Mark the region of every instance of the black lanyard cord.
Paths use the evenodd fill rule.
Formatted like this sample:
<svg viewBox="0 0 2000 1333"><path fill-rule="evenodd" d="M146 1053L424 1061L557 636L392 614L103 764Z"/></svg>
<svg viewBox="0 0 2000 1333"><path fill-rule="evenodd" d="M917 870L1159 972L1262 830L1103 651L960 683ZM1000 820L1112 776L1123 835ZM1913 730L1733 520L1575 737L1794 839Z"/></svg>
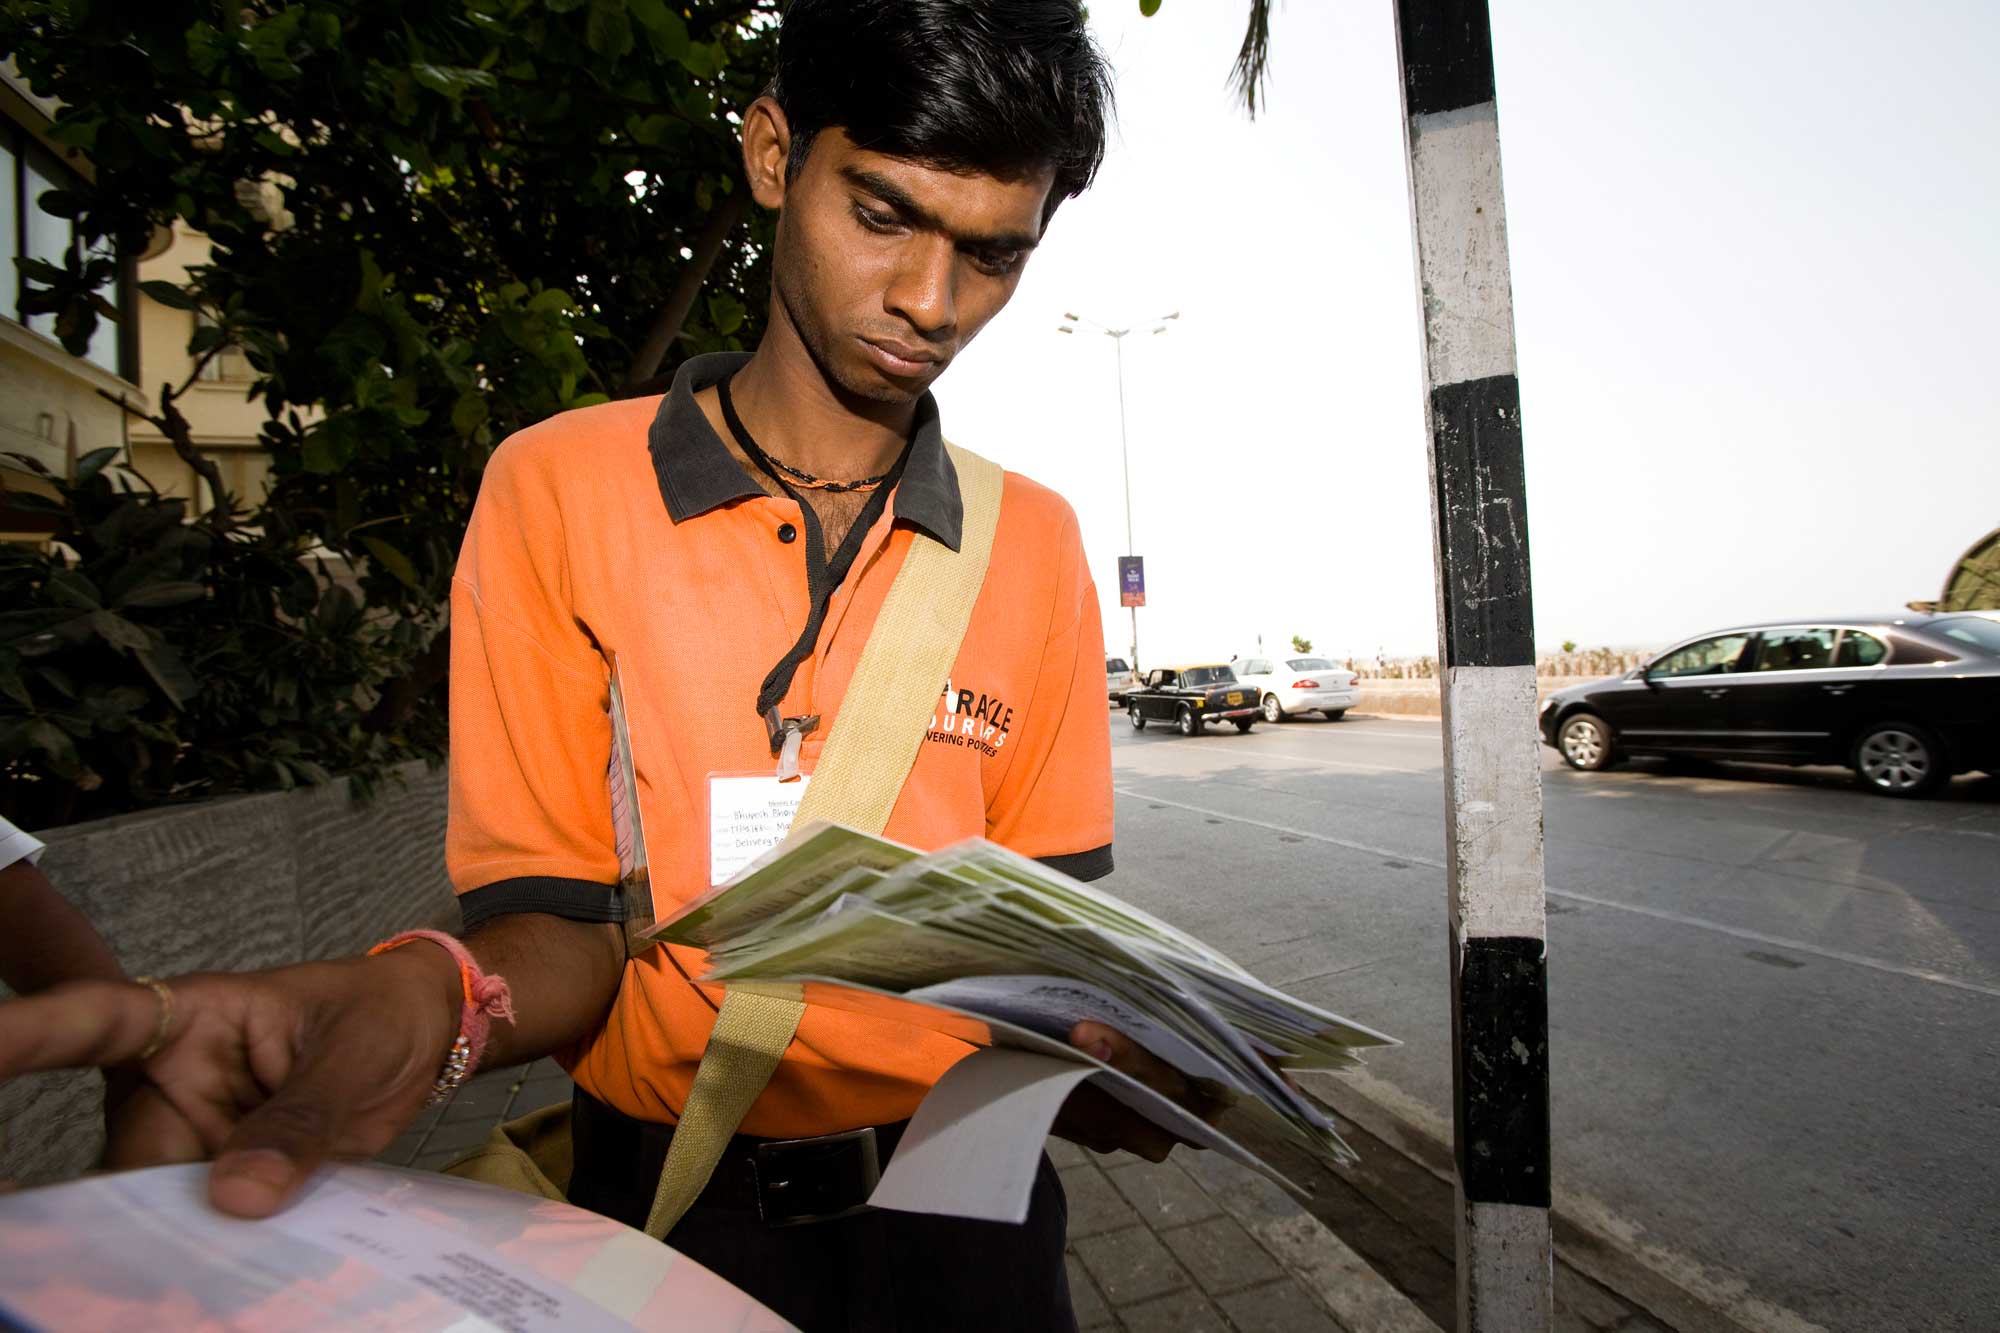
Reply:
<svg viewBox="0 0 2000 1333"><path fill-rule="evenodd" d="M824 532L816 511L771 464L769 456L759 447L736 411L729 389L730 378L717 381L718 402L725 422L745 454L792 499L799 504L806 529L806 567L810 609L807 622L797 642L766 675L756 699L757 715L768 718L788 693L798 667L815 649L832 597L848 575L867 534L887 508L889 497L899 480L910 451L907 444L829 560L825 552Z"/></svg>

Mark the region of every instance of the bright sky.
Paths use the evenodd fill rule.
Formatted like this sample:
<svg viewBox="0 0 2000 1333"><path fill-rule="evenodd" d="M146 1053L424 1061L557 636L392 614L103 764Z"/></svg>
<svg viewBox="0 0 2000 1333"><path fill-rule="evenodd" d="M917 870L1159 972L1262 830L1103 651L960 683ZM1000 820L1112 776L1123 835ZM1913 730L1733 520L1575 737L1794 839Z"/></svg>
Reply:
<svg viewBox="0 0 2000 1333"><path fill-rule="evenodd" d="M1991 404L2000 372L2000 101L1989 96L2000 49L2000 9L1987 2L1496 0L1496 57L1529 481L1539 645L1652 644L1741 619L1888 608L1936 595L1955 557L2000 521L2000 438ZM1125 651L1130 623L1116 602L1115 558L1126 551L1113 340L1055 332L1066 310L1119 326L1180 310L1166 333L1124 339L1135 542L1146 560L1150 605L1138 613L1142 659L1232 654L1305 634L1322 653L1434 653L1435 616L1417 323L1390 0L1292 0L1278 9L1269 111L1252 124L1230 102L1223 81L1241 34L1243 4L1170 0L1148 21L1132 0L1093 0L1092 13L1119 75L1121 134L1095 190L1060 210L1012 305L940 384L947 434L1063 492L1079 511L1112 652Z"/></svg>

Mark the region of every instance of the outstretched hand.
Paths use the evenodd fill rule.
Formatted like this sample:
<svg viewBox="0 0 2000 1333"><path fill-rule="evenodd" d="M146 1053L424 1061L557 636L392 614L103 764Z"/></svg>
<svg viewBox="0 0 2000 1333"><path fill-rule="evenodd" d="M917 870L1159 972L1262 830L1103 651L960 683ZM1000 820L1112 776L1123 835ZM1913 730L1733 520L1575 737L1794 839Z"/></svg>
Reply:
<svg viewBox="0 0 2000 1333"><path fill-rule="evenodd" d="M418 1113L456 1031L459 982L455 967L441 949L407 948L381 957L309 964L250 974L198 974L172 979L172 1021L151 1058L135 1064L160 1033L161 1003L153 989L130 983L80 982L0 1005L0 1079L55 1068L136 1066L143 1080L109 1116L106 1165L131 1167L214 1158L209 1199L220 1211L249 1218L269 1216L329 1156L367 1156L385 1149Z"/></svg>

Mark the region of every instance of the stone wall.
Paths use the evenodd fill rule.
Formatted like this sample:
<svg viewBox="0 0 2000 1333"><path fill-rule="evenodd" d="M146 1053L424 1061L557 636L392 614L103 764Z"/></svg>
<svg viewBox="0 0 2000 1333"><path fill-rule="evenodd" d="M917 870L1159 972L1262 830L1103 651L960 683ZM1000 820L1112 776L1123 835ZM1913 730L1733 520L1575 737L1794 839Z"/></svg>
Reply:
<svg viewBox="0 0 2000 1333"><path fill-rule="evenodd" d="M444 873L445 775L413 763L365 804L352 801L345 782L295 792L233 797L36 832L49 846L40 864L62 892L94 921L129 974L169 976L198 970L247 970L356 954L386 935L418 926L457 928L458 912ZM92 1164L101 1145L100 1079L91 1073L35 1076L0 1084L0 1181L29 1183L69 1177Z"/></svg>

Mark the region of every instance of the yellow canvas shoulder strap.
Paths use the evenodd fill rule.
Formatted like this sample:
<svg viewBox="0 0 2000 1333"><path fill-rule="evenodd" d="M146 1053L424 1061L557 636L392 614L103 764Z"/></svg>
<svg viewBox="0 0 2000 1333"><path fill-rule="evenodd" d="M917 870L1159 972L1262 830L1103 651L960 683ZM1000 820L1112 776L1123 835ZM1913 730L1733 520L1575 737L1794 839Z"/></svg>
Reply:
<svg viewBox="0 0 2000 1333"><path fill-rule="evenodd" d="M987 569L1001 505L1004 470L967 450L946 444L958 476L964 516L959 550L917 533L868 638L794 822L794 829L823 819L879 834L884 829L917 756L943 684L952 670ZM782 1060L806 1007L796 996L728 990L675 1130L644 1230L663 1239L705 1187L729 1142Z"/></svg>

